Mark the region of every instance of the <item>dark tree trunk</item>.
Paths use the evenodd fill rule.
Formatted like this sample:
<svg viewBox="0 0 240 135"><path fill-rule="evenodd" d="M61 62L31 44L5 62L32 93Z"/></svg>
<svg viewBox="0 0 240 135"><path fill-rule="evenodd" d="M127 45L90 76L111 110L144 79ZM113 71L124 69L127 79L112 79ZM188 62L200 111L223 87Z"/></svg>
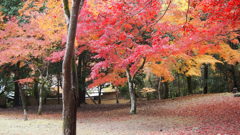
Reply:
<svg viewBox="0 0 240 135"><path fill-rule="evenodd" d="M116 86L116 104L119 104L119 90Z"/></svg>
<svg viewBox="0 0 240 135"><path fill-rule="evenodd" d="M192 77L191 76L187 76L187 82L188 90L188 94L192 94L193 93L192 90Z"/></svg>
<svg viewBox="0 0 240 135"><path fill-rule="evenodd" d="M79 90L78 83L77 68L77 66L75 62L76 62L75 55L73 55L72 64L72 70L73 68L72 73L72 75L73 79L72 77L73 82L72 80L73 84L71 85L74 87L76 102L76 107L79 103L79 93L78 88Z"/></svg>
<svg viewBox="0 0 240 135"><path fill-rule="evenodd" d="M159 77L158 82L157 89L158 95L158 99L161 100L161 77Z"/></svg>
<svg viewBox="0 0 240 135"><path fill-rule="evenodd" d="M14 84L15 88L14 95L14 106L20 106L20 100L19 102L20 97L19 90L20 92L18 82L15 81Z"/></svg>
<svg viewBox="0 0 240 135"><path fill-rule="evenodd" d="M129 92L130 98L131 107L130 108L130 114L136 114L136 97L134 88L133 83L133 79L130 73L129 69L127 69L126 72L127 77L128 81Z"/></svg>
<svg viewBox="0 0 240 135"><path fill-rule="evenodd" d="M102 85L99 86L99 90L98 93L99 91L98 96L98 104L101 104L101 95L102 89Z"/></svg>
<svg viewBox="0 0 240 135"><path fill-rule="evenodd" d="M57 78L57 101L59 105L60 103L60 78L61 80L60 75L58 75Z"/></svg>
<svg viewBox="0 0 240 135"><path fill-rule="evenodd" d="M37 80L34 80L34 86L33 91L35 99L38 105L39 105L39 97L38 86L39 84Z"/></svg>
<svg viewBox="0 0 240 135"><path fill-rule="evenodd" d="M23 111L24 117L25 122L27 119L28 121L27 112L27 108L25 96L24 91L22 89L20 83L19 85L19 91L21 99Z"/></svg>
<svg viewBox="0 0 240 135"><path fill-rule="evenodd" d="M180 83L180 78L178 72L177 74L177 82L178 92L178 96L181 96Z"/></svg>
<svg viewBox="0 0 240 135"><path fill-rule="evenodd" d="M86 102L85 98L86 92L86 81L85 83L86 77L86 62L85 58L86 56L86 52L84 51L80 56L79 54L78 66L78 70L79 86L79 107L80 105L81 104L85 104Z"/></svg>
<svg viewBox="0 0 240 135"><path fill-rule="evenodd" d="M79 84L80 85L79 88L79 99L80 97L79 101L79 105L82 104L86 104L86 100L85 95L86 95L86 91L85 78L84 81ZM83 80L83 79L82 78L82 80Z"/></svg>
<svg viewBox="0 0 240 135"><path fill-rule="evenodd" d="M164 99L167 99L169 96L169 85L168 87L169 83L167 82L162 83L164 84Z"/></svg>
<svg viewBox="0 0 240 135"><path fill-rule="evenodd" d="M86 92L87 95L94 104L97 104L95 100Z"/></svg>
<svg viewBox="0 0 240 135"><path fill-rule="evenodd" d="M203 93L206 94L208 93L208 66L206 63L204 66L204 86Z"/></svg>
<svg viewBox="0 0 240 135"><path fill-rule="evenodd" d="M73 85L75 84L74 79L76 79L74 74L74 70L76 70L73 65L74 59L74 45L76 33L77 23L78 18L79 10L83 5L84 0L73 0L72 7L72 11L71 13L69 25L68 32L66 47L66 51L64 56L63 65L63 134L66 135L76 135L76 128L77 100L78 95L76 94L77 92L77 88ZM66 5L64 5L64 8L66 8Z"/></svg>
<svg viewBox="0 0 240 135"><path fill-rule="evenodd" d="M235 70L234 65L231 65L231 70L233 82L233 86L234 88L238 88L237 79Z"/></svg>
<svg viewBox="0 0 240 135"><path fill-rule="evenodd" d="M42 113L43 97L43 93L44 85L44 81L41 85L40 89L39 90L39 100L38 111L38 115L41 115ZM42 80L42 77L41 78Z"/></svg>
<svg viewBox="0 0 240 135"><path fill-rule="evenodd" d="M14 83L15 88L14 93L14 106L20 106L20 100L19 102L20 96L20 92L19 94L20 89L19 91L19 85L17 81L19 78L19 74L20 76L19 72L20 68L19 70L19 63L17 63L16 66L16 72L13 74L15 75L14 78L15 82Z"/></svg>
<svg viewBox="0 0 240 135"><path fill-rule="evenodd" d="M158 94L160 94L160 98L163 99L165 99L165 89L164 82L161 82L160 87L159 91L160 89L160 93ZM162 77L161 80L163 79Z"/></svg>

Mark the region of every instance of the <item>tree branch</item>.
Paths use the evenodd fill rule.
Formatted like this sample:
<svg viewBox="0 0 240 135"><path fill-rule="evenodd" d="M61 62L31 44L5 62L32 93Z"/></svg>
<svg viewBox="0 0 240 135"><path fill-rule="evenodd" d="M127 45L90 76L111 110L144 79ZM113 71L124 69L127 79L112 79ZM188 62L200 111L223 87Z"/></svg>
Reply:
<svg viewBox="0 0 240 135"><path fill-rule="evenodd" d="M70 12L68 0L63 0L62 2L65 16L66 18L67 25L69 25L70 19Z"/></svg>
<svg viewBox="0 0 240 135"><path fill-rule="evenodd" d="M132 78L133 79L134 79L137 73L138 72L142 69L143 69L144 66L146 62L146 56L145 58L144 56L143 61L141 65L135 72Z"/></svg>
<svg viewBox="0 0 240 135"><path fill-rule="evenodd" d="M185 25L187 24L188 20L188 15L190 7L190 0L188 0L188 6L186 14L186 18L184 26L183 24L183 26L185 31Z"/></svg>
<svg viewBox="0 0 240 135"><path fill-rule="evenodd" d="M170 0L170 1L167 7L162 16L158 19L157 20L156 22L151 25L152 26L159 22L165 15L167 11L168 11L170 6L172 2L172 0Z"/></svg>
<svg viewBox="0 0 240 135"><path fill-rule="evenodd" d="M188 8L186 14L186 20L185 24L186 24L188 20L188 16L190 5L190 0L188 0Z"/></svg>

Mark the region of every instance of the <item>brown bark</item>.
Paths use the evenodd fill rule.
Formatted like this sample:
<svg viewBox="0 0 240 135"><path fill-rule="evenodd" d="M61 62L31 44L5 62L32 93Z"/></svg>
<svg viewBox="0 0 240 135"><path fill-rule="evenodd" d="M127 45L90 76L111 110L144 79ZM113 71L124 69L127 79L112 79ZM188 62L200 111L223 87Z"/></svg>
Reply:
<svg viewBox="0 0 240 135"><path fill-rule="evenodd" d="M67 40L66 46L66 50L63 62L63 134L66 135L76 135L76 128L77 100L77 89L74 80L77 78L74 74L74 70L76 71L74 64L74 45L76 33L77 26L77 22L79 11L79 10L83 5L84 0L73 0L72 7L72 11L70 17ZM66 3L63 7L66 8Z"/></svg>
<svg viewBox="0 0 240 135"><path fill-rule="evenodd" d="M181 96L180 83L180 78L178 72L177 74L177 84L178 92L178 96Z"/></svg>
<svg viewBox="0 0 240 135"><path fill-rule="evenodd" d="M35 99L37 103L38 104L39 104L39 100L37 99L39 99L39 95L38 88L39 83L37 79L35 79L34 82L34 86L33 91Z"/></svg>
<svg viewBox="0 0 240 135"><path fill-rule="evenodd" d="M99 93L98 98L98 104L101 104L101 95L102 89L102 85L99 86L99 90L98 93L99 91L98 95Z"/></svg>
<svg viewBox="0 0 240 135"><path fill-rule="evenodd" d="M116 104L119 104L119 90L116 86Z"/></svg>
<svg viewBox="0 0 240 135"><path fill-rule="evenodd" d="M206 63L204 66L204 86L203 93L206 94L208 93L208 66Z"/></svg>
<svg viewBox="0 0 240 135"><path fill-rule="evenodd" d="M20 76L19 72L20 68L19 70L19 63L17 63L16 66L16 72L13 74L15 74L14 79L15 80L14 84L15 88L14 93L14 106L20 106L20 100L19 102L20 96L20 92L19 94L20 89L19 91L19 85L17 81L19 78L19 74Z"/></svg>
<svg viewBox="0 0 240 135"><path fill-rule="evenodd" d="M87 73L86 68L86 58L85 58L87 53L84 51L80 56L79 54L78 65L78 69L77 73L78 71L79 85L79 107L80 105L80 104L84 104L86 103L85 99L86 91L86 71Z"/></svg>
<svg viewBox="0 0 240 135"><path fill-rule="evenodd" d="M157 90L158 94L158 99L161 100L161 85L162 81L161 83L161 77L159 77L158 82Z"/></svg>
<svg viewBox="0 0 240 135"><path fill-rule="evenodd" d="M23 111L24 117L25 122L27 119L28 121L27 112L27 108L25 96L24 91L23 91L21 86L19 83L19 91L21 99Z"/></svg>
<svg viewBox="0 0 240 135"><path fill-rule="evenodd" d="M59 105L60 103L60 79L61 79L59 74L58 76L57 74L57 100Z"/></svg>
<svg viewBox="0 0 240 135"><path fill-rule="evenodd" d="M192 94L193 93L192 90L192 80L191 76L187 76L187 82L188 90L188 94Z"/></svg>
<svg viewBox="0 0 240 135"><path fill-rule="evenodd" d="M42 113L43 97L43 93L44 85L44 79L43 81L39 90L39 102L38 111L38 115L41 115ZM43 79L42 77L39 78Z"/></svg>
<svg viewBox="0 0 240 135"><path fill-rule="evenodd" d="M233 87L236 88L238 88L237 79L234 65L231 65L231 70L230 70L232 74L233 83Z"/></svg>
<svg viewBox="0 0 240 135"><path fill-rule="evenodd" d="M131 102L130 110L130 114L136 114L136 97L134 88L133 83L133 78L131 76L129 69L127 69L126 72L127 77L128 81L129 92L130 98L130 104Z"/></svg>
<svg viewBox="0 0 240 135"><path fill-rule="evenodd" d="M14 106L19 106L20 105L19 102L20 104L19 97L20 97L19 90L18 82L14 82L15 89L14 92ZM17 80L16 78L15 80Z"/></svg>
<svg viewBox="0 0 240 135"><path fill-rule="evenodd" d="M164 97L162 98L167 99L169 96L169 83L167 82L165 82L163 83L164 87Z"/></svg>

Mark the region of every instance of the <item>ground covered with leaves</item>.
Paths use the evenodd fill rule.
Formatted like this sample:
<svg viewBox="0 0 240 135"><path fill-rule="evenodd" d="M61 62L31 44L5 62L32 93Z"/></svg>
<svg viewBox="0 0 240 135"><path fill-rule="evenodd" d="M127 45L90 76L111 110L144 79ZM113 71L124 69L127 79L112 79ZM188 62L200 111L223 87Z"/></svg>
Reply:
<svg viewBox="0 0 240 135"><path fill-rule="evenodd" d="M78 111L78 118L77 131L79 135L149 135L167 135L171 134L176 135L199 135L197 134L205 135L240 135L240 97L235 97L230 93L223 93L221 94L195 95L173 99L162 100L142 101L138 102L138 115L128 115L129 108L129 104L95 105L83 105ZM29 107L29 121L22 121L22 115L21 108L5 109L0 109L0 135L36 135L34 134L43 135L57 135L61 134L61 129L62 125L61 120L61 106L45 106L43 115L39 117L36 113L37 107Z"/></svg>

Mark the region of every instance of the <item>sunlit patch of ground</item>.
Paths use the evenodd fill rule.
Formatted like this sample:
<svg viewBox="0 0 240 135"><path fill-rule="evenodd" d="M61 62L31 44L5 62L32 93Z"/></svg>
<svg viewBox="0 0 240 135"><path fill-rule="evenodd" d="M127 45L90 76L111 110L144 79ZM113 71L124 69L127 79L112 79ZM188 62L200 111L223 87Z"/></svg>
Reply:
<svg viewBox="0 0 240 135"><path fill-rule="evenodd" d="M146 101L142 101L138 103L138 115L128 115L129 108L129 104L125 104L87 105L82 105L78 110L78 120L77 129L79 135L172 135L200 135L204 134L209 135L225 135L223 134L232 135L240 135L240 97L235 97L230 93L224 93L220 94L196 95L173 99ZM29 108L29 121L22 121L22 115L21 108L7 109L0 109L0 135L57 135L61 134L61 106L45 106L44 109L45 113L41 116L36 115L36 107Z"/></svg>

